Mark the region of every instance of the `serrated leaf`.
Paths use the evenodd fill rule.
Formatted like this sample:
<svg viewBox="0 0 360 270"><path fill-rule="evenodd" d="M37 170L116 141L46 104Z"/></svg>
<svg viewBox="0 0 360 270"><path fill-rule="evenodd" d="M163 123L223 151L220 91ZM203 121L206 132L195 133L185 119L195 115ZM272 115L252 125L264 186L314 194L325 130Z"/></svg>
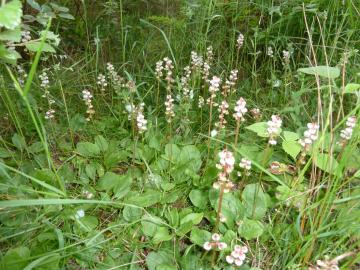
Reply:
<svg viewBox="0 0 360 270"><path fill-rule="evenodd" d="M0 6L0 27L4 27L8 29L15 29L21 23L22 9L22 5L21 1L17 0L13 0L11 1L6 3Z"/></svg>
<svg viewBox="0 0 360 270"><path fill-rule="evenodd" d="M36 52L40 49L41 43L40 41L32 41L25 44L26 47L29 51ZM56 53L55 49L50 45L48 43L44 43L42 49L43 52L47 52Z"/></svg>
<svg viewBox="0 0 360 270"><path fill-rule="evenodd" d="M46 39L53 41L51 42L54 46L58 46L60 42L61 38L60 40L59 35L54 34L52 31L46 31L44 30L40 32L40 36L45 36L45 40Z"/></svg>
<svg viewBox="0 0 360 270"><path fill-rule="evenodd" d="M4 61L6 63L12 64L16 64L17 59L21 58L21 55L17 52L14 50L8 49L3 45L0 44L0 60Z"/></svg>
<svg viewBox="0 0 360 270"><path fill-rule="evenodd" d="M28 4L33 8L39 11L41 10L41 6L34 0L27 0L27 4Z"/></svg>
<svg viewBox="0 0 360 270"><path fill-rule="evenodd" d="M297 155L300 153L301 149L301 145L296 141L288 141L286 140L282 142L282 147L284 151L288 154L295 160L296 160Z"/></svg>
<svg viewBox="0 0 360 270"><path fill-rule="evenodd" d="M12 30L7 30L0 32L0 40L6 41L19 42L20 42L21 38L21 32L20 28L16 28Z"/></svg>
<svg viewBox="0 0 360 270"><path fill-rule="evenodd" d="M70 10L66 7L60 6L54 3L50 3L51 7L55 10L61 12L67 12Z"/></svg>
<svg viewBox="0 0 360 270"><path fill-rule="evenodd" d="M313 75L317 75L322 77L335 79L336 78L340 76L340 69L337 67L321 66L317 66L315 67L302 68L298 69L298 71L303 73Z"/></svg>

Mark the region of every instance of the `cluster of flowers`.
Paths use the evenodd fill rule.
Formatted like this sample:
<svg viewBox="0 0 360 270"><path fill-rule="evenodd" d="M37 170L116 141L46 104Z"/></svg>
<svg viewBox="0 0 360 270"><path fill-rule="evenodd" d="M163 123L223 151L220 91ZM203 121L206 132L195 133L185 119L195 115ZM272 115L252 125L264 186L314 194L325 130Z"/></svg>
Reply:
<svg viewBox="0 0 360 270"><path fill-rule="evenodd" d="M20 85L20 86L24 86L26 78L27 78L27 74L23 68L22 66L18 65L17 66L17 71L19 75L18 81Z"/></svg>
<svg viewBox="0 0 360 270"><path fill-rule="evenodd" d="M283 60L286 65L288 65L290 62L290 57L291 55L289 51L288 50L284 50L282 51L283 55Z"/></svg>
<svg viewBox="0 0 360 270"><path fill-rule="evenodd" d="M245 121L244 114L249 110L246 107L246 102L244 98L240 97L240 98L236 103L235 107L234 108L235 114L234 112L233 116L237 122L241 122Z"/></svg>
<svg viewBox="0 0 360 270"><path fill-rule="evenodd" d="M229 105L224 99L219 106L218 110L219 112L219 121L214 125L220 129L224 129L226 124L227 124L227 121L224 116L229 114L228 107L229 109Z"/></svg>
<svg viewBox="0 0 360 270"><path fill-rule="evenodd" d="M101 87L100 91L101 89L101 92L105 92L105 88L106 88L108 84L106 79L105 75L104 75L100 73L100 75L99 73L97 80L98 78L97 84Z"/></svg>
<svg viewBox="0 0 360 270"><path fill-rule="evenodd" d="M147 121L144 116L143 109L144 111L144 103L141 103L136 109L136 119L137 127L138 131L140 134L146 131L147 129Z"/></svg>
<svg viewBox="0 0 360 270"><path fill-rule="evenodd" d="M32 39L30 31L26 30L26 31L21 32L21 41L22 43L26 43L30 41Z"/></svg>
<svg viewBox="0 0 360 270"><path fill-rule="evenodd" d="M246 253L248 252L248 248L245 246L235 245L233 250L230 255L226 256L226 261L231 265L241 266L244 262L246 257Z"/></svg>
<svg viewBox="0 0 360 270"><path fill-rule="evenodd" d="M239 49L243 46L244 40L244 35L241 33L239 33L236 43L238 44L236 44L238 49Z"/></svg>
<svg viewBox="0 0 360 270"><path fill-rule="evenodd" d="M250 175L250 173L252 162L249 160L245 158L242 158L239 164L239 167L245 171L245 175ZM241 176L241 173L238 173L238 176Z"/></svg>
<svg viewBox="0 0 360 270"><path fill-rule="evenodd" d="M352 136L354 127L356 126L356 122L357 120L355 116L351 116L347 119L346 124L346 128L342 130L341 131L340 133L341 141L338 143L342 146L346 144L346 142L350 140Z"/></svg>
<svg viewBox="0 0 360 270"><path fill-rule="evenodd" d="M221 236L219 234L215 233L211 235L211 241L209 242L205 242L203 246L204 249L208 251L212 250L213 249L223 250L227 248L227 244L224 242L220 242Z"/></svg>
<svg viewBox="0 0 360 270"><path fill-rule="evenodd" d="M109 72L109 77L114 86L123 86L123 81L124 79L116 72L114 67L112 63L108 62L106 67L108 74Z"/></svg>
<svg viewBox="0 0 360 270"><path fill-rule="evenodd" d="M214 102L215 97L216 99L216 94L219 90L220 85L221 83L221 79L219 77L215 76L212 76L214 77L210 80L209 93L210 91L210 96L207 100L207 104L209 104L211 106L217 106L218 104Z"/></svg>
<svg viewBox="0 0 360 270"><path fill-rule="evenodd" d="M193 91L190 89L189 82L191 75L191 70L190 66L186 66L184 69L184 74L181 78L181 84L184 98L186 99L184 100L192 99L193 97Z"/></svg>
<svg viewBox="0 0 360 270"><path fill-rule="evenodd" d="M237 76L238 74L238 70L236 69L231 71L229 77L225 82L225 83L222 88L222 95L225 97L227 97L229 93L231 93L233 90L235 85L238 78Z"/></svg>
<svg viewBox="0 0 360 270"><path fill-rule="evenodd" d="M213 183L213 187L216 189L220 189L220 188L226 193L230 192L230 191L234 186L233 182L230 179L230 174L233 170L234 168L235 160L234 156L232 152L226 149L225 149L219 153L220 160L218 164L215 166L220 170L221 170L219 174L218 175L218 181L217 181Z"/></svg>
<svg viewBox="0 0 360 270"><path fill-rule="evenodd" d="M226 260L230 265L241 266L244 262L246 258L246 253L248 252L248 248L245 246L235 245L233 249L230 254L226 256ZM221 251L227 248L227 244L224 242L220 241L221 237L218 233L214 233L211 237L211 241L206 242L203 244L203 248L207 251L213 250L217 250Z"/></svg>
<svg viewBox="0 0 360 270"><path fill-rule="evenodd" d="M272 115L271 118L271 120L267 122L267 132L269 136L269 141L267 142L271 145L276 145L277 143L277 142L276 138L278 137L281 130L282 121L280 117L277 115Z"/></svg>
<svg viewBox="0 0 360 270"><path fill-rule="evenodd" d="M144 103L140 103L137 107L133 104L129 104L125 106L126 110L128 113L128 119L131 120L136 120L136 125L137 129L140 134L146 131L147 129L147 120L145 119L144 112L143 114L145 104Z"/></svg>
<svg viewBox="0 0 360 270"><path fill-rule="evenodd" d="M309 151L312 144L317 140L318 136L319 125L316 123L308 123L307 126L308 129L304 132L304 138L299 140L299 144L303 147L303 151L306 152L308 152Z"/></svg>
<svg viewBox="0 0 360 270"><path fill-rule="evenodd" d="M174 100L171 95L167 95L166 97L165 106L165 113L168 124L172 122L172 118L175 116L174 109L174 103L173 105Z"/></svg>
<svg viewBox="0 0 360 270"><path fill-rule="evenodd" d="M86 120L89 121L90 121L95 113L95 111L93 107L92 102L93 96L89 90L84 90L82 91L83 99L87 107L87 112L86 110L87 116Z"/></svg>
<svg viewBox="0 0 360 270"><path fill-rule="evenodd" d="M43 71L39 76L39 78L41 82L40 87L43 88L44 93L43 91L42 97L47 99L48 101L48 109L45 113L45 114L44 118L48 120L53 119L55 116L55 111L52 107L52 103L53 105L55 102L55 100L50 97L49 86L50 82L46 71Z"/></svg>

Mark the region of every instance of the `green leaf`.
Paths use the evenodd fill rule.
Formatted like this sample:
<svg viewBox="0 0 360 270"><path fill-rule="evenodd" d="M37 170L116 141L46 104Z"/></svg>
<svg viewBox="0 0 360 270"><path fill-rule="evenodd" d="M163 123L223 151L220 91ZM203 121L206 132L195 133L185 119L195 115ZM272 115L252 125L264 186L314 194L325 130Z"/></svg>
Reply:
<svg viewBox="0 0 360 270"><path fill-rule="evenodd" d="M195 225L201 222L202 219L204 214L202 213L191 213L187 215L181 219L180 224L184 224L185 223L190 222L194 225Z"/></svg>
<svg viewBox="0 0 360 270"><path fill-rule="evenodd" d="M154 236L152 240L155 244L159 244L159 243L164 241L168 241L172 239L172 235L168 233L170 232L169 231L167 227L158 227Z"/></svg>
<svg viewBox="0 0 360 270"><path fill-rule="evenodd" d="M334 174L339 164L338 163L336 159L335 159L327 153L317 153L314 160L315 161L315 165L321 169L322 170L329 173Z"/></svg>
<svg viewBox="0 0 360 270"><path fill-rule="evenodd" d="M245 188L242 194L242 197L247 217L250 217L254 219L260 219L265 215L267 208L266 196L265 195L263 191L261 186L258 184L250 184L245 186Z"/></svg>
<svg viewBox="0 0 360 270"><path fill-rule="evenodd" d="M25 247L17 247L19 248L14 248L7 251L5 255L2 259L0 263L1 269L6 270L21 270L25 268L28 263L27 262L27 261L30 257L30 252L29 248Z"/></svg>
<svg viewBox="0 0 360 270"><path fill-rule="evenodd" d="M25 139L21 136L19 134L15 133L12 138L12 141L16 148L22 151L26 148L26 144Z"/></svg>
<svg viewBox="0 0 360 270"><path fill-rule="evenodd" d="M101 135L97 135L95 138L95 143L101 151L102 152L104 152L108 150L109 144L107 140L102 136Z"/></svg>
<svg viewBox="0 0 360 270"><path fill-rule="evenodd" d="M194 224L193 225L192 221L188 221L188 222L183 223L179 226L180 227L176 229L176 235L180 236L181 237L182 237L189 232L192 231Z"/></svg>
<svg viewBox="0 0 360 270"><path fill-rule="evenodd" d="M65 19L74 20L75 19L74 16L70 15L72 14L66 13L59 13L58 16Z"/></svg>
<svg viewBox="0 0 360 270"><path fill-rule="evenodd" d="M246 129L250 130L256 133L258 136L263 137L270 137L268 136L267 127L267 123L265 122L258 122L246 127Z"/></svg>
<svg viewBox="0 0 360 270"><path fill-rule="evenodd" d="M300 153L301 149L301 145L296 141L290 141L284 140L282 143L282 147L286 153L290 155L295 161L297 156Z"/></svg>
<svg viewBox="0 0 360 270"><path fill-rule="evenodd" d="M0 40L7 41L20 42L21 38L21 32L20 28L16 28L12 30L7 30L0 32Z"/></svg>
<svg viewBox="0 0 360 270"><path fill-rule="evenodd" d="M211 238L211 233L205 230L202 230L196 227L191 231L190 238L191 242L202 247L205 242L210 240Z"/></svg>
<svg viewBox="0 0 360 270"><path fill-rule="evenodd" d="M283 134L284 140L289 141L295 141L299 140L299 135L297 133L288 131L283 131Z"/></svg>
<svg viewBox="0 0 360 270"><path fill-rule="evenodd" d="M86 174L90 179L95 180L96 176L97 167L96 163L90 163L85 166L85 170Z"/></svg>
<svg viewBox="0 0 360 270"><path fill-rule="evenodd" d="M315 67L302 68L298 69L298 71L303 73L313 75L317 75L322 77L335 79L336 78L340 76L340 69L337 67L321 66L317 66Z"/></svg>
<svg viewBox="0 0 360 270"><path fill-rule="evenodd" d="M95 144L88 142L79 142L77 145L77 149L76 149L79 154L85 157L94 157L99 155L100 153L100 148Z"/></svg>
<svg viewBox="0 0 360 270"><path fill-rule="evenodd" d="M60 42L61 38L60 40L59 35L54 34L52 31L48 31L44 30L40 32L41 37L42 36L45 36L46 39L51 40L53 45L56 46L58 46Z"/></svg>
<svg viewBox="0 0 360 270"><path fill-rule="evenodd" d="M238 228L238 232L240 236L245 238L246 240L250 240L258 237L261 236L264 231L264 226L260 221L248 219L245 218Z"/></svg>
<svg viewBox="0 0 360 270"><path fill-rule="evenodd" d="M106 172L99 180L98 184L98 188L101 190L111 191L118 183L120 180L120 175L118 175L112 172Z"/></svg>
<svg viewBox="0 0 360 270"><path fill-rule="evenodd" d="M41 44L41 41L30 41L32 42L27 42L25 45L28 50L33 52L37 52L40 48ZM44 43L42 49L43 52L47 52L56 53L55 49L50 45L48 43Z"/></svg>
<svg viewBox="0 0 360 270"><path fill-rule="evenodd" d="M143 216L141 222L142 226L142 230L145 235L151 237L155 235L157 228L167 223L161 219L161 218L147 214Z"/></svg>
<svg viewBox="0 0 360 270"><path fill-rule="evenodd" d="M142 209L137 207L126 205L128 206L125 206L122 213L125 220L129 222L132 222L140 219L142 215Z"/></svg>
<svg viewBox="0 0 360 270"><path fill-rule="evenodd" d="M4 27L8 29L15 29L21 22L22 10L22 6L21 1L17 0L13 0L9 2L8 2L3 5L0 6L0 27Z"/></svg>
<svg viewBox="0 0 360 270"><path fill-rule="evenodd" d="M190 192L189 197L192 203L197 207L201 209L203 209L206 207L207 203L207 196L206 192L199 190L198 190L195 189Z"/></svg>
<svg viewBox="0 0 360 270"><path fill-rule="evenodd" d="M114 188L114 196L118 199L122 198L130 191L132 183L132 178L130 173L127 173L127 174L119 176L118 180Z"/></svg>
<svg viewBox="0 0 360 270"><path fill-rule="evenodd" d="M154 190L148 190L143 193L135 196L130 197L126 202L130 204L133 204L142 207L148 207L153 205L157 203L161 200L162 195L161 192Z"/></svg>
<svg viewBox="0 0 360 270"><path fill-rule="evenodd" d="M12 64L16 64L17 59L21 58L21 56L17 51L8 49L3 45L0 44L0 60L4 61L6 63Z"/></svg>
<svg viewBox="0 0 360 270"><path fill-rule="evenodd" d="M66 7L60 6L54 3L50 3L51 7L56 11L63 12L67 12L70 10Z"/></svg>
<svg viewBox="0 0 360 270"><path fill-rule="evenodd" d="M168 264L162 264L158 266L157 265L156 270L177 270L176 266Z"/></svg>
<svg viewBox="0 0 360 270"><path fill-rule="evenodd" d="M345 87L344 93L356 93L359 89L360 91L360 84L352 83L348 83Z"/></svg>
<svg viewBox="0 0 360 270"><path fill-rule="evenodd" d="M7 158L12 157L12 155L11 151L9 151L6 149L2 147L0 147L0 158Z"/></svg>
<svg viewBox="0 0 360 270"><path fill-rule="evenodd" d="M39 11L41 10L41 6L34 0L27 0L27 3L33 8Z"/></svg>
<svg viewBox="0 0 360 270"><path fill-rule="evenodd" d="M201 165L202 164L200 151L193 145L187 145L181 149L178 159L179 164L183 165L187 164L187 169L191 169L192 171L196 172L200 169Z"/></svg>
<svg viewBox="0 0 360 270"><path fill-rule="evenodd" d="M43 143L39 142L35 142L30 146L28 147L28 151L33 154L34 154L44 151L44 147Z"/></svg>
<svg viewBox="0 0 360 270"><path fill-rule="evenodd" d="M156 252L154 251L149 253L146 257L146 264L148 268L148 270L157 270L157 266L158 267L165 264L173 265L172 256L170 252L161 250L161 251Z"/></svg>
<svg viewBox="0 0 360 270"><path fill-rule="evenodd" d="M123 161L127 159L127 152L123 151L116 151L109 153L108 154L109 150L104 156L104 163L105 167L109 169L115 166L121 161Z"/></svg>

